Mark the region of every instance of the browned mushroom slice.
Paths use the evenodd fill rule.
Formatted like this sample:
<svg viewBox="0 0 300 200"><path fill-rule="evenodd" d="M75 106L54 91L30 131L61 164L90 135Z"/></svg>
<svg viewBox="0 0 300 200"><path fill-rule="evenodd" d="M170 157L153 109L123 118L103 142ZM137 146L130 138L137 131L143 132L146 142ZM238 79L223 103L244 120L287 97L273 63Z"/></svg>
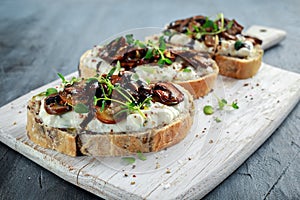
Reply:
<svg viewBox="0 0 300 200"><path fill-rule="evenodd" d="M214 47L216 44L216 37L218 36L210 35L205 35L204 40L205 45L208 47Z"/></svg>
<svg viewBox="0 0 300 200"><path fill-rule="evenodd" d="M59 115L60 115L72 110L72 107L64 102L60 96L59 94L52 94L45 98L44 107L44 108L48 114Z"/></svg>
<svg viewBox="0 0 300 200"><path fill-rule="evenodd" d="M155 84L153 88L153 101L163 103L161 104L170 105L175 105L183 101L184 99L184 94L177 88L171 83L167 82L159 82Z"/></svg>
<svg viewBox="0 0 300 200"><path fill-rule="evenodd" d="M260 46L262 44L262 40L259 39L254 37L248 36L243 36L245 37L247 41L249 41L255 45L259 44Z"/></svg>
<svg viewBox="0 0 300 200"><path fill-rule="evenodd" d="M116 124L116 120L114 118L113 114L111 112L110 113L108 109L101 110L100 107L96 106L96 118L100 121L106 124Z"/></svg>

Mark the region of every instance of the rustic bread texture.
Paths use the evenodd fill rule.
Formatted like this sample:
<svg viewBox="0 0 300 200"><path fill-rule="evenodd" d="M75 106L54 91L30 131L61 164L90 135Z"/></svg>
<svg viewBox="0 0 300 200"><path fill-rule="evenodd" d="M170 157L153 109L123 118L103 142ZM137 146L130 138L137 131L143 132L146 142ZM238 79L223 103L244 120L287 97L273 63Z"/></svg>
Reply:
<svg viewBox="0 0 300 200"><path fill-rule="evenodd" d="M255 46L256 53L254 57L248 58L246 59L227 56L217 55L215 56L215 60L217 63L219 67L219 73L222 75L234 78L241 79L246 79L251 77L255 75L258 71L262 63L263 51L260 46L261 45L256 45L258 46Z"/></svg>
<svg viewBox="0 0 300 200"><path fill-rule="evenodd" d="M175 81L173 82L180 85L190 92L195 99L197 99L206 95L213 89L217 76L219 72L219 69L216 63L212 60L212 64L213 72L198 79L193 80L181 81ZM91 50L88 50L81 56L78 68L80 78L81 77L87 78L95 76L95 75L100 72L95 69L91 68L83 65L83 61L85 57L86 57L90 54Z"/></svg>
<svg viewBox="0 0 300 200"><path fill-rule="evenodd" d="M216 63L214 63L213 66L213 72L198 79L186 81L179 81L181 82L176 81L175 83L180 85L191 93L194 98L197 99L206 95L212 90L215 84L216 79L219 72L219 69Z"/></svg>
<svg viewBox="0 0 300 200"><path fill-rule="evenodd" d="M29 139L42 147L52 149L71 156L85 155L94 156L122 156L132 154L139 152L155 152L171 146L179 142L184 139L191 127L193 122L194 106L192 97L189 95L189 103L190 107L188 111L184 113L177 118L170 124L142 132L102 133L97 134L73 129L61 129L49 127L43 124L42 120L40 119L38 115L40 108L41 102L36 100L30 100L28 104L27 119L27 124L26 128Z"/></svg>

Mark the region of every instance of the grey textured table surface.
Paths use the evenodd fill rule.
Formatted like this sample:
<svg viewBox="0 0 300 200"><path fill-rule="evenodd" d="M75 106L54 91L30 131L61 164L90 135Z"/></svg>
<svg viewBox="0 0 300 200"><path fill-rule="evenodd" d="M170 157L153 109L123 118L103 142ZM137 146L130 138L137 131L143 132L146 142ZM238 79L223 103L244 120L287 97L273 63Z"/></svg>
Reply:
<svg viewBox="0 0 300 200"><path fill-rule="evenodd" d="M57 78L56 73L68 74L76 70L80 55L86 50L112 35L128 29L144 27L161 27L173 20L199 14L213 16L222 11L228 18L236 18L246 28L254 24L269 26L286 30L288 34L287 38L280 44L265 52L264 62L294 72L300 73L300 0L279 1L281 0L268 0L264 1L258 0L239 2L233 0L221 1L206 0L202 1L128 1L64 0L60 1L16 0L0 0L0 107L20 96ZM299 103L275 132L251 157L223 182L207 195L204 199L300 199L300 108ZM65 181L34 163L0 142L0 199L99 199L94 195L85 191Z"/></svg>

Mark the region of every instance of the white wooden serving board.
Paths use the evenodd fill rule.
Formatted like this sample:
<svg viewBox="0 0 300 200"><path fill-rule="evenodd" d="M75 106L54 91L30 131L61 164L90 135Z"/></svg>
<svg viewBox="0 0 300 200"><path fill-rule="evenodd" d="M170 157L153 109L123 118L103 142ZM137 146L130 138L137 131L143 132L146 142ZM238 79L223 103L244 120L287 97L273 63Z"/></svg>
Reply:
<svg viewBox="0 0 300 200"><path fill-rule="evenodd" d="M134 165L125 164L120 157L108 158L95 158L83 156L74 158L49 150L40 147L34 144L27 138L25 130L26 122L26 102L34 95L60 82L56 81L40 88L0 108L0 141L62 178L101 197L112 199L178 199L201 198L219 184L247 159L274 131L298 102L300 98L300 75L263 64L258 74L253 78L245 80L236 80L220 76L217 83L214 93L220 97L224 97L229 101L237 100L240 108L236 110L227 109L222 111L217 111L211 116L204 115L202 111L204 104L218 105L212 93L203 99L196 100L196 114L193 127L186 138L178 144L161 152L146 154L147 160L143 161L137 159ZM221 118L222 122L216 123L215 117Z"/></svg>

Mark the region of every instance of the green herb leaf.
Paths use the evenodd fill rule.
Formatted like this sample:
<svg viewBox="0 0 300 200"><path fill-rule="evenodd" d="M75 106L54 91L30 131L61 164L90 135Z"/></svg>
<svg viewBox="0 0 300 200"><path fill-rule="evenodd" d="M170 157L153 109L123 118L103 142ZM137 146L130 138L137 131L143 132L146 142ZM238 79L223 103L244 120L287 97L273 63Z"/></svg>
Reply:
<svg viewBox="0 0 300 200"><path fill-rule="evenodd" d="M159 50L162 52L164 52L166 48L166 44L164 40L164 38L162 35L159 39Z"/></svg>
<svg viewBox="0 0 300 200"><path fill-rule="evenodd" d="M61 79L63 84L64 83L66 82L65 78L61 73L57 73L57 74Z"/></svg>
<svg viewBox="0 0 300 200"><path fill-rule="evenodd" d="M185 29L187 30L186 34L189 35L193 35L193 33L189 28Z"/></svg>
<svg viewBox="0 0 300 200"><path fill-rule="evenodd" d="M235 50L239 51L238 50L243 47L243 42L242 42L239 40L237 40L234 45Z"/></svg>
<svg viewBox="0 0 300 200"><path fill-rule="evenodd" d="M52 94L54 94L58 93L57 89L55 88L48 88L46 91L45 95L48 96Z"/></svg>
<svg viewBox="0 0 300 200"><path fill-rule="evenodd" d="M218 100L219 109L222 110L224 107L225 106L227 105L227 101L224 99L219 100L221 99Z"/></svg>
<svg viewBox="0 0 300 200"><path fill-rule="evenodd" d="M165 36L171 36L172 34L170 30L164 30L163 33Z"/></svg>
<svg viewBox="0 0 300 200"><path fill-rule="evenodd" d="M203 110L204 114L209 115L213 114L214 112L214 110L212 106L208 105L204 106Z"/></svg>
<svg viewBox="0 0 300 200"><path fill-rule="evenodd" d="M134 44L142 48L146 48L146 45L142 42L140 40L136 40L135 39Z"/></svg>
<svg viewBox="0 0 300 200"><path fill-rule="evenodd" d="M144 154L143 156L143 152L142 154L139 150L137 153L138 158L143 161L147 160L146 156Z"/></svg>
<svg viewBox="0 0 300 200"><path fill-rule="evenodd" d="M107 77L108 78L109 78L113 75L117 68L118 67L114 67L108 72ZM119 62L119 61L118 60L118 62Z"/></svg>
<svg viewBox="0 0 300 200"><path fill-rule="evenodd" d="M215 121L218 123L222 122L221 121L221 119L217 117L216 116Z"/></svg>
<svg viewBox="0 0 300 200"><path fill-rule="evenodd" d="M186 72L187 72L187 73L192 71L192 70L188 68L185 68L181 71Z"/></svg>
<svg viewBox="0 0 300 200"><path fill-rule="evenodd" d="M200 39L201 37L201 33L196 33L195 37L196 39Z"/></svg>
<svg viewBox="0 0 300 200"><path fill-rule="evenodd" d="M86 81L86 83L89 83L93 81L95 81L99 80L95 77L91 77L93 78L88 78Z"/></svg>
<svg viewBox="0 0 300 200"><path fill-rule="evenodd" d="M144 58L147 59L151 59L153 56L153 49L149 48L148 48L147 52Z"/></svg>
<svg viewBox="0 0 300 200"><path fill-rule="evenodd" d="M232 19L231 22L230 20L226 26L226 30L228 30L232 28L234 22L233 21Z"/></svg>
<svg viewBox="0 0 300 200"><path fill-rule="evenodd" d="M157 64L161 67L165 64L165 60L161 58L161 59L158 60Z"/></svg>
<svg viewBox="0 0 300 200"><path fill-rule="evenodd" d="M77 113L88 113L89 111L88 105L87 107L86 105L82 103L78 103L78 104L74 106L74 111Z"/></svg>
<svg viewBox="0 0 300 200"><path fill-rule="evenodd" d="M134 161L137 160L133 157L122 157L122 160L128 163L128 164L132 164L136 162Z"/></svg>
<svg viewBox="0 0 300 200"><path fill-rule="evenodd" d="M129 34L125 36L126 40L128 44L133 44L134 43L133 34Z"/></svg>
<svg viewBox="0 0 300 200"><path fill-rule="evenodd" d="M239 109L239 105L238 107L237 102L232 102L231 106L233 107L231 108L238 109Z"/></svg>
<svg viewBox="0 0 300 200"><path fill-rule="evenodd" d="M165 63L170 64L172 64L172 61L168 58L166 58L164 59Z"/></svg>

